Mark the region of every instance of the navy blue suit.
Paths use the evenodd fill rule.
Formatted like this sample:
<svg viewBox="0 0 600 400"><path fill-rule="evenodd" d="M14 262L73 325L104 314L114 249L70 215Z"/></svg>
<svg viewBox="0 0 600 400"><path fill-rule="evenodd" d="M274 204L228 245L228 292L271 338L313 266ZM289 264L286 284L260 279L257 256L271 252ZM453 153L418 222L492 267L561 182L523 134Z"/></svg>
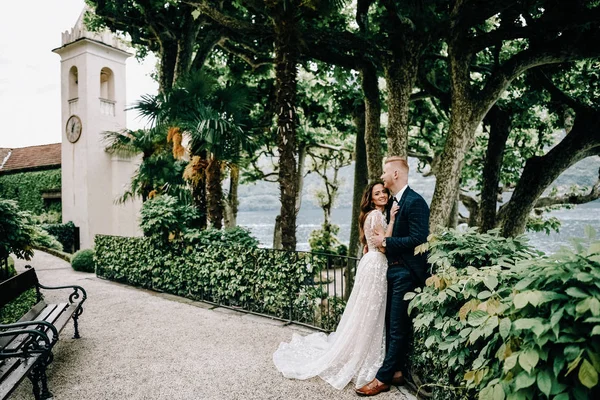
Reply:
<svg viewBox="0 0 600 400"><path fill-rule="evenodd" d="M426 254L414 255L415 247L426 242L429 231L429 207L423 198L408 186L399 202L399 209L395 219L392 236L386 239L386 254L389 264L387 274L388 288L386 314L386 356L383 364L376 376L380 381L389 384L392 380L395 371L401 371L406 374L406 360L409 344L411 328L411 321L407 311L408 301L404 301L404 295L419 286L423 286L429 274Z"/></svg>

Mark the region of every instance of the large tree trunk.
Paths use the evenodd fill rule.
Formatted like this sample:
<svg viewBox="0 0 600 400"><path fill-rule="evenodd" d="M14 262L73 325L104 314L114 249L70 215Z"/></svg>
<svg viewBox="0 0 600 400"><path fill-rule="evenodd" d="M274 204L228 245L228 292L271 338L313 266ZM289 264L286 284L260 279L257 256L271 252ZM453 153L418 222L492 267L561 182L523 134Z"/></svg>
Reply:
<svg viewBox="0 0 600 400"><path fill-rule="evenodd" d="M496 105L491 108L486 117L486 121L490 127L489 138L482 173L482 187L477 224L479 227L479 232L483 233L495 227L496 223L496 218L498 198L498 190L500 179L500 172L507 140L509 136L511 128L511 115Z"/></svg>
<svg viewBox="0 0 600 400"><path fill-rule="evenodd" d="M227 196L227 202L225 208L225 228L232 228L237 226L237 215L239 203L238 196L239 181L240 175L239 166L231 163L230 168L230 175L229 192Z"/></svg>
<svg viewBox="0 0 600 400"><path fill-rule="evenodd" d="M208 218L212 227L216 229L222 229L223 211L223 206L222 202L223 194L221 184L221 170L220 161L211 155L208 164L206 171L207 203Z"/></svg>
<svg viewBox="0 0 600 400"><path fill-rule="evenodd" d="M476 129L485 113L480 112L481 108L476 108L479 104L475 101L470 84L470 76L469 69L472 56L463 52L462 43L458 41L449 45L449 55L451 79L451 107L452 111L449 131L436 175L436 184L431 204L430 223L430 231L434 232L442 228L450 226L451 215L459 189L460 179L466 153L473 142Z"/></svg>
<svg viewBox="0 0 600 400"><path fill-rule="evenodd" d="M294 251L296 247L296 166L295 154L296 144L296 112L295 108L297 71L296 67L297 61L297 51L294 47L298 41L294 18L295 7L288 3L286 7L282 4L278 4L278 9L274 17L275 43L276 108L277 112L280 194L281 206L280 216L282 249L290 251Z"/></svg>
<svg viewBox="0 0 600 400"><path fill-rule="evenodd" d="M354 158L355 163L354 168L354 179L352 209L350 238L348 250L348 256L361 258L362 253L362 247L359 242L359 229L358 220L360 212L360 205L363 192L368 183L367 156L365 146L365 111L363 107L357 107L353 115L353 120L357 129L357 133L355 145ZM354 271L348 268L345 274L345 289L344 298L348 298L351 292L354 281Z"/></svg>
<svg viewBox="0 0 600 400"><path fill-rule="evenodd" d="M527 219L537 200L542 194L562 172L580 160L589 156L600 154L600 113L586 113L580 112L577 116L571 132L558 144L542 157L532 157L526 163L525 168L510 200L499 212L498 219L501 230L503 236L508 237L516 236L524 232Z"/></svg>
<svg viewBox="0 0 600 400"><path fill-rule="evenodd" d="M297 216L300 210L302 203L302 195L304 179L304 168L305 160L307 152L307 147L304 145L300 145L298 151L298 164L296 176L296 185L297 189L295 205L296 215ZM276 218L275 226L273 236L273 243L272 247L275 249L282 249L282 240L281 242L282 234L281 229L280 214Z"/></svg>
<svg viewBox="0 0 600 400"><path fill-rule="evenodd" d="M168 40L161 42L159 77L159 92L164 93L172 88L175 77L175 70L177 59L178 45L176 41L171 40Z"/></svg>
<svg viewBox="0 0 600 400"><path fill-rule="evenodd" d="M418 50L414 50L414 54L408 51L409 43L402 59L394 58L385 64L385 76L387 84L388 94L388 124L386 133L388 146L387 152L388 156L394 156L407 157L408 149L408 125L410 96L417 77L418 59Z"/></svg>
<svg viewBox="0 0 600 400"><path fill-rule="evenodd" d="M190 12L186 14L185 21L185 34L177 41L177 59L175 67L175 72L173 80L175 82L181 77L187 75L190 71L194 53L194 48L197 42L196 37L200 29L200 24L196 22L191 12L192 10L190 6L185 6L186 8L190 8Z"/></svg>
<svg viewBox="0 0 600 400"><path fill-rule="evenodd" d="M382 174L382 152L380 136L381 103L379 96L378 77L375 67L370 64L366 64L361 71L361 79L365 102L365 109L364 113L365 125L364 138L366 153L366 159L368 174L368 180L373 181L378 180Z"/></svg>

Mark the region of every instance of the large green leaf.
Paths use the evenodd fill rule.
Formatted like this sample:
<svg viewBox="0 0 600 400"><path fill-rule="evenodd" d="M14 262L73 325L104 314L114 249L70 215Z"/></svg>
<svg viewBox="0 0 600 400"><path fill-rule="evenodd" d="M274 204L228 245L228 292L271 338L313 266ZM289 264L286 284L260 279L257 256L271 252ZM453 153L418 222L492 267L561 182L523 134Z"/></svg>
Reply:
<svg viewBox="0 0 600 400"><path fill-rule="evenodd" d="M542 393L543 393L548 397L549 397L552 387L552 380L553 378L549 372L545 369L539 371L537 377L537 383L538 387Z"/></svg>
<svg viewBox="0 0 600 400"><path fill-rule="evenodd" d="M534 374L532 375L524 371L523 371L517 375L515 382L515 391L525 388L529 387L535 383L536 381L536 375Z"/></svg>
<svg viewBox="0 0 600 400"><path fill-rule="evenodd" d="M598 374L591 363L586 359L584 359L580 366L579 370L578 377L581 383L586 387L590 389L594 387L598 384Z"/></svg>
<svg viewBox="0 0 600 400"><path fill-rule="evenodd" d="M539 354L537 350L533 349L528 349L524 351L519 355L519 363L523 369L529 373L534 369L537 364L539 360Z"/></svg>

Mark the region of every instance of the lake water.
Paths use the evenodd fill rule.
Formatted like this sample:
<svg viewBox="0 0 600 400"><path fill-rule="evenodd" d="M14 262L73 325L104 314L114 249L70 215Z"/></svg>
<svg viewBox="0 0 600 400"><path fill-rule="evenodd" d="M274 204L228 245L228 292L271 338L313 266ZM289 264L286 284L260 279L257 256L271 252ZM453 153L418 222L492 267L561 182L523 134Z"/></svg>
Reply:
<svg viewBox="0 0 600 400"><path fill-rule="evenodd" d="M268 186L240 187L240 210L238 214L238 225L248 228L264 247L272 247L274 221L279 211L278 207L269 207L265 210L265 204L273 204L277 196L278 186L274 184ZM584 227L590 224L600 235L600 199L593 202L577 206L573 209L554 211L547 215L557 217L562 223L560 233L528 233L531 243L538 249L547 253L555 252L563 245L569 245L569 238L584 237ZM309 250L308 237L313 230L320 228L323 220L322 210L316 207L311 198L311 193L320 183L314 180L306 182L306 192L297 222L297 250ZM590 187L597 181L600 167L600 157L591 157L581 161L563 173L555 183L559 190L564 191L574 184ZM340 200L337 207L332 212L332 222L340 227L338 237L343 243L348 244L351 226L351 187L352 166L344 169L340 175L345 179L340 192ZM430 203L436 179L432 177L424 178L416 173L414 159L411 163L411 176L408 184ZM265 199L265 193L272 195L273 199ZM465 213L464 209L460 212Z"/></svg>

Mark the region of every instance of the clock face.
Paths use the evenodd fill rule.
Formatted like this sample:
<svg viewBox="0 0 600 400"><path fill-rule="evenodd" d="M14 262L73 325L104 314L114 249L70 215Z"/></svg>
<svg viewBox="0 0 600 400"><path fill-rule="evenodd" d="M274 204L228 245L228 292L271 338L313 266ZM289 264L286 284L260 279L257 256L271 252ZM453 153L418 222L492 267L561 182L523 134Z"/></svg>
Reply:
<svg viewBox="0 0 600 400"><path fill-rule="evenodd" d="M82 124L80 119L77 115L72 115L68 120L66 126L66 134L67 138L71 143L75 143L80 137L82 130Z"/></svg>

